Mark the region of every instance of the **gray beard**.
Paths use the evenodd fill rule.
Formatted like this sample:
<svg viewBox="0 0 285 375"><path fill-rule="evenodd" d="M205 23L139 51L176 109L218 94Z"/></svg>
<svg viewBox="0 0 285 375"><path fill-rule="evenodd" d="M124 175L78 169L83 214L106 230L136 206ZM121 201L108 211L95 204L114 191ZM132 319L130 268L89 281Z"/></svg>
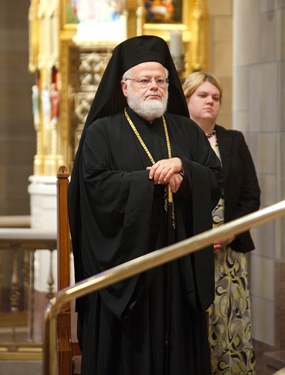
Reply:
<svg viewBox="0 0 285 375"><path fill-rule="evenodd" d="M157 118L161 117L166 111L167 107L168 96L168 92L162 101L157 100L145 101L140 100L135 97L135 95L129 95L128 98L128 104L130 108L140 116L148 121L152 121Z"/></svg>

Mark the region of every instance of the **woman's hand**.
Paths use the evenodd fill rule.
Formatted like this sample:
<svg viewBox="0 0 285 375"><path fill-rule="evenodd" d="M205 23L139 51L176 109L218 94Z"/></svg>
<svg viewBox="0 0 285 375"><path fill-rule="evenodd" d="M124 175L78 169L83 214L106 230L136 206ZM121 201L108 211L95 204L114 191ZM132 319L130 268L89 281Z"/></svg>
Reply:
<svg viewBox="0 0 285 375"><path fill-rule="evenodd" d="M219 252L222 248L226 248L236 237L234 235L233 237L225 239L220 240L215 242L214 245L214 253L215 253Z"/></svg>

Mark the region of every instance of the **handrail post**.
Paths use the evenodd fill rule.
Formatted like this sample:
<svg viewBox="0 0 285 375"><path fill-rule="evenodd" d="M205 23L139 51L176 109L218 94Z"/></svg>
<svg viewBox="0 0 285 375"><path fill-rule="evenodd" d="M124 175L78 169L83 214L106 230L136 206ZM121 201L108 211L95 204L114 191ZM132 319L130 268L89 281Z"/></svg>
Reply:
<svg viewBox="0 0 285 375"><path fill-rule="evenodd" d="M57 176L57 230L58 228L57 236L58 246L57 244L58 256L58 290L62 289L70 285L70 257L64 249L70 249L70 240L68 216L67 217L68 207L67 198L69 179L69 173L67 167L61 166L58 171ZM63 267L66 271L63 275L61 270Z"/></svg>
<svg viewBox="0 0 285 375"><path fill-rule="evenodd" d="M70 286L70 242L70 234L68 216L68 200L69 172L67 166L62 166L58 168L57 179L57 226L58 230L57 235L58 277L58 291ZM72 354L71 331L71 319L70 302L61 307L57 316L57 340L54 341L58 348L58 363L59 375L72 375ZM50 328L53 328L53 323Z"/></svg>

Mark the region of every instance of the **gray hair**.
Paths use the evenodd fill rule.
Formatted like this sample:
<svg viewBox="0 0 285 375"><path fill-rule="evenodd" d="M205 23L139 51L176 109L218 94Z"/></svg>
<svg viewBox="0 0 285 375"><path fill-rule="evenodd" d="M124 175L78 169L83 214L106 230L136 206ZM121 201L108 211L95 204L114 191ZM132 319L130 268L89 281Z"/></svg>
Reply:
<svg viewBox="0 0 285 375"><path fill-rule="evenodd" d="M130 78L132 69L134 68L132 67L129 69L123 74L122 79L122 80L126 80L126 78ZM168 78L169 73L167 69L164 67L165 71L166 78Z"/></svg>

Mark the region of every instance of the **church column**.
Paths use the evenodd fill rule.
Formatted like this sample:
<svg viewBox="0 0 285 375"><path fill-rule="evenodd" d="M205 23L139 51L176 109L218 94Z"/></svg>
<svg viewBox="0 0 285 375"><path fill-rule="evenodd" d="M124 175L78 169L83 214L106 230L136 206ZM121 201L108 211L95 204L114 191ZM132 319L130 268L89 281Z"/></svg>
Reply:
<svg viewBox="0 0 285 375"><path fill-rule="evenodd" d="M271 1L249 0L245 2L238 0L234 0L234 5L233 88L233 128L243 131L253 156L257 170L262 192L262 208L271 205L285 198L285 103L285 35L284 31L285 11L283 2ZM261 226L252 230L257 249L250 254L250 282L252 298L253 336L258 341L283 349L285 348L285 322L281 315L285 308L285 289L284 285L285 271L285 217Z"/></svg>

